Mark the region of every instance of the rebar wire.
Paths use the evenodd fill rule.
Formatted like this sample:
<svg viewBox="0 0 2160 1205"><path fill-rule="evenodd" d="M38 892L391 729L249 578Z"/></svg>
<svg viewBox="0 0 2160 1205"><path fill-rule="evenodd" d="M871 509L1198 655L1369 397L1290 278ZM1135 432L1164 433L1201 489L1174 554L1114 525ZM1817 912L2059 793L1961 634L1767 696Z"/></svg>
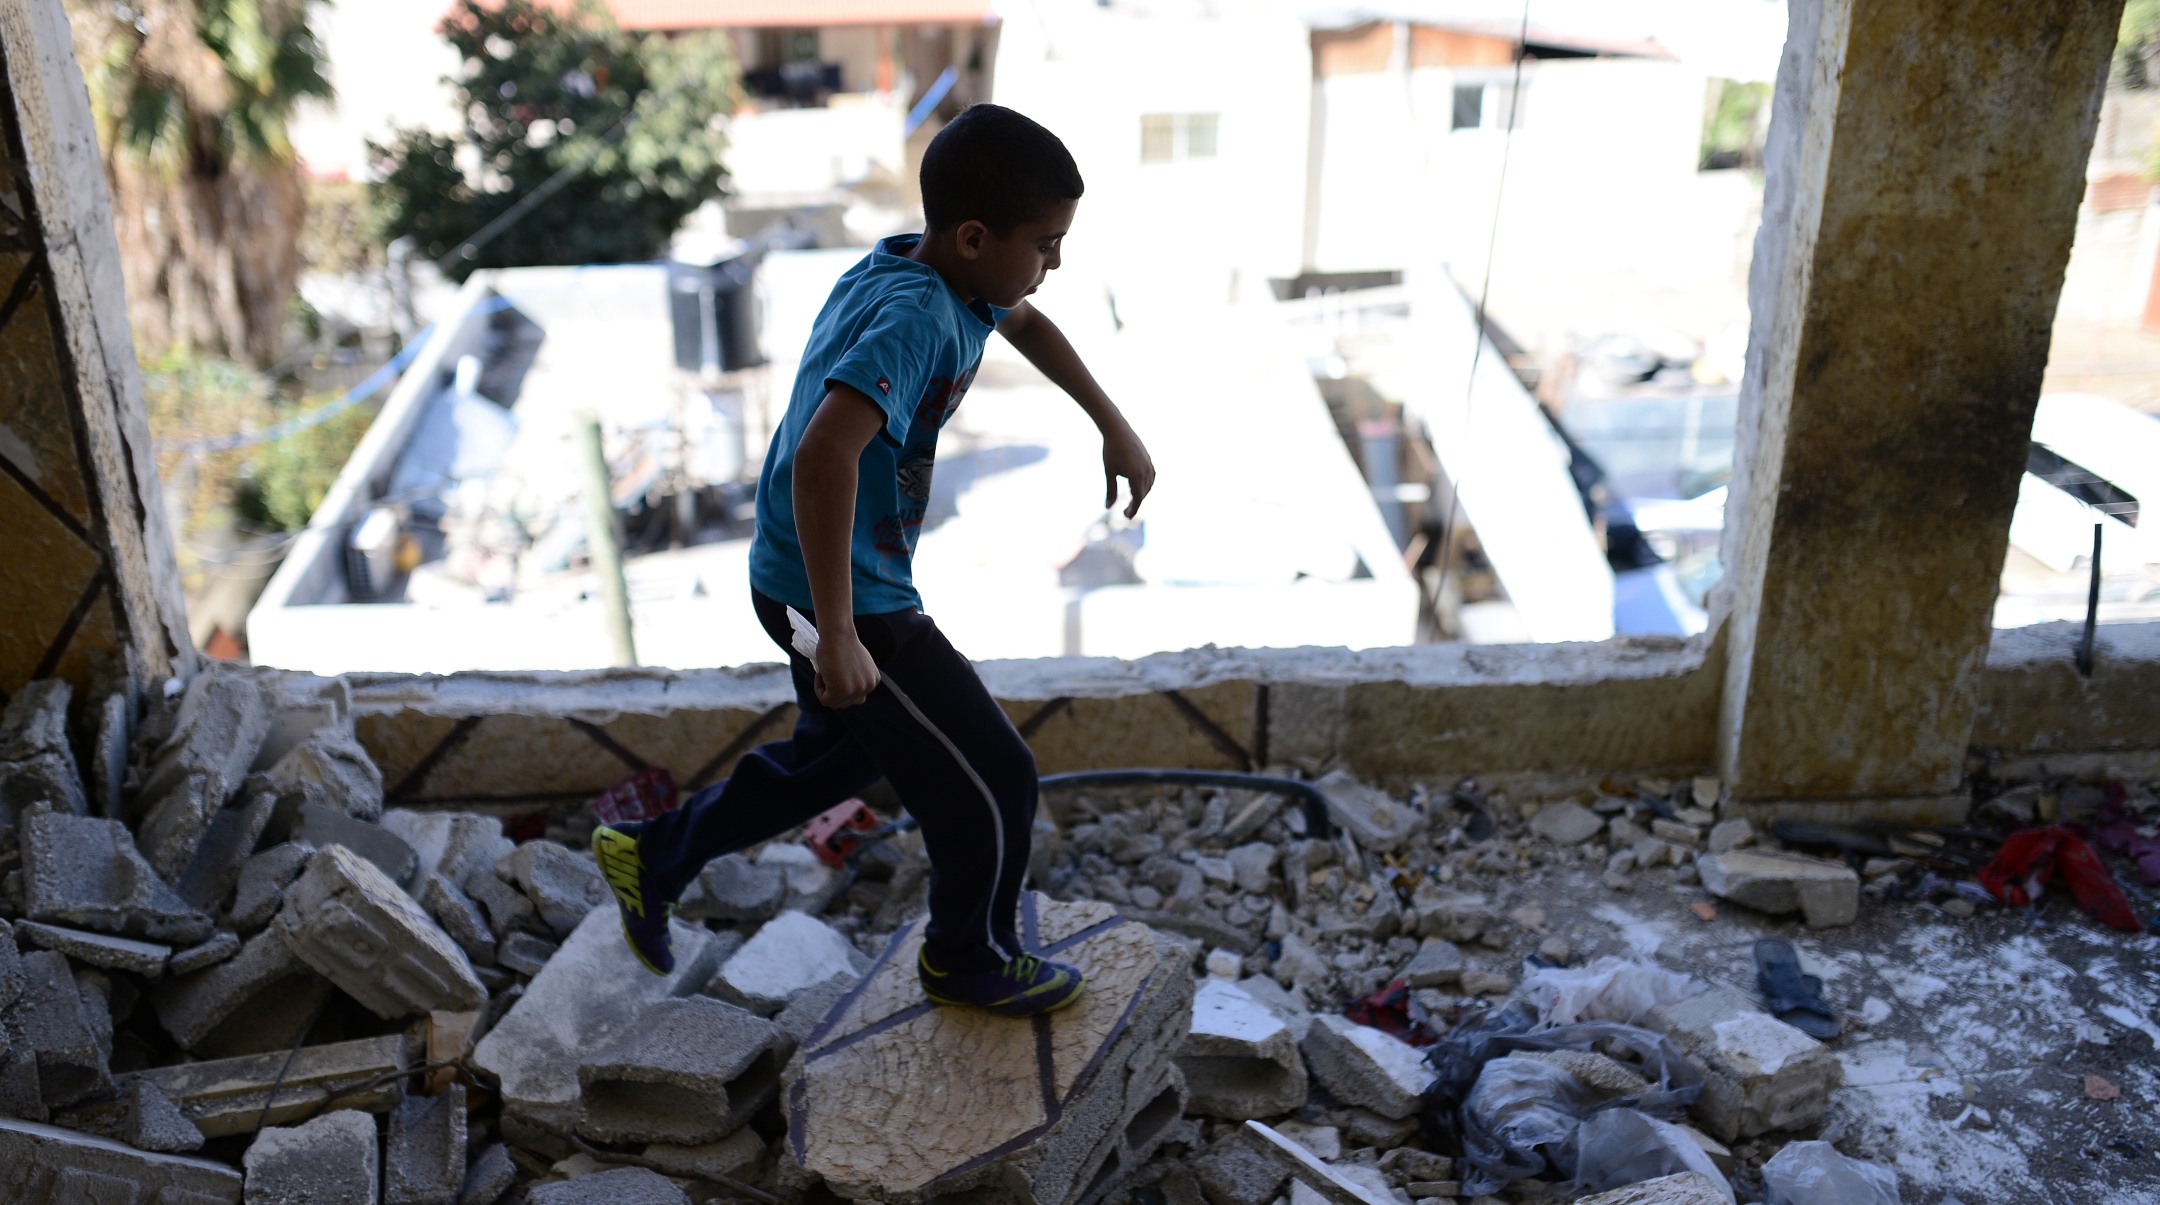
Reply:
<svg viewBox="0 0 2160 1205"><path fill-rule="evenodd" d="M1531 0L1524 0L1520 23L1503 146L1488 237L1487 254L1473 326L1473 353L1465 389L1464 429L1468 430L1475 392L1475 383L1486 341L1486 319L1501 212L1513 141L1523 107L1521 92L1524 62L1528 55L1527 31ZM1444 598L1459 507L1460 474L1449 473L1449 499L1438 557L1439 577L1432 596L1435 607Z"/></svg>

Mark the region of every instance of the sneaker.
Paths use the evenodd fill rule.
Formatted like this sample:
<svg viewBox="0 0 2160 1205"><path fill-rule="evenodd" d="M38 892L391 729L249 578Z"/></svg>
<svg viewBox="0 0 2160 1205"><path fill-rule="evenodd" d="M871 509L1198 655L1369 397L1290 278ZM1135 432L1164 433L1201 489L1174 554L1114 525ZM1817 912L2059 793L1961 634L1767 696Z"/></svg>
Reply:
<svg viewBox="0 0 2160 1205"><path fill-rule="evenodd" d="M647 904L658 897L644 868L639 838L604 824L595 829L590 842L598 864L617 901L624 934L633 952L648 970L665 976L675 968L668 922L675 906L670 902L651 909Z"/></svg>
<svg viewBox="0 0 2160 1205"><path fill-rule="evenodd" d="M918 977L929 1000L940 1005L971 1005L1006 1017L1023 1018L1057 1011L1074 1003L1085 990L1084 975L1078 968L1031 955L1017 956L998 969L975 972L940 972L931 965L925 948L918 957Z"/></svg>

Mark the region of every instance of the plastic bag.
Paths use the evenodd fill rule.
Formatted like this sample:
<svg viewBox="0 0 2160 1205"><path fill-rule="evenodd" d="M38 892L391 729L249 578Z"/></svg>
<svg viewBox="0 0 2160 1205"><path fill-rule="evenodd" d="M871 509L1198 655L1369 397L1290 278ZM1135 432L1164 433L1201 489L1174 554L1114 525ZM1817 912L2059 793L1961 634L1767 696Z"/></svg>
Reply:
<svg viewBox="0 0 2160 1205"><path fill-rule="evenodd" d="M1762 1166L1762 1177L1769 1205L1902 1205L1895 1175L1889 1168L1848 1158L1825 1141L1801 1141L1790 1143Z"/></svg>
<svg viewBox="0 0 2160 1205"><path fill-rule="evenodd" d="M1679 1127L1632 1109L1610 1109L1596 1113L1580 1124L1575 1135L1575 1182L1582 1190L1595 1193L1687 1171L1699 1172L1719 1187L1728 1203L1736 1200L1728 1182L1699 1144Z"/></svg>
<svg viewBox="0 0 2160 1205"><path fill-rule="evenodd" d="M1566 1026L1579 1021L1611 1021L1634 1025L1653 1007L1678 1001L1707 990L1706 986L1683 973L1668 971L1648 963L1607 956L1583 967L1544 967L1531 974L1522 982L1522 994L1536 1006L1544 1023Z"/></svg>
<svg viewBox="0 0 2160 1205"><path fill-rule="evenodd" d="M1503 1057L1488 1062L1462 1106L1462 1139L1468 1171L1461 1185L1470 1196L1494 1193L1508 1182L1544 1174L1550 1166L1557 1180L1574 1174L1570 1153L1581 1118L1595 1106L1595 1098L1572 1074L1550 1064L1527 1058Z"/></svg>

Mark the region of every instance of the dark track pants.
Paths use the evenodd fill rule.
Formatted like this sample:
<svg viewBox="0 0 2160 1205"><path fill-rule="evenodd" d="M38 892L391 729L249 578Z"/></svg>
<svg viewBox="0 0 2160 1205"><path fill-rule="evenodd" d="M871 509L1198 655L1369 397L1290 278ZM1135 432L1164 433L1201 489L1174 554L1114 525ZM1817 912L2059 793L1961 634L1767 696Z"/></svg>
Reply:
<svg viewBox="0 0 2160 1205"><path fill-rule="evenodd" d="M930 618L914 610L854 617L859 635L886 679L861 705L836 711L817 700L812 663L793 651L785 606L753 591L754 610L769 636L788 652L800 712L792 737L758 746L740 760L730 778L693 795L682 808L636 826L646 865L669 901L678 898L710 859L754 845L807 821L885 776L921 827L931 864L929 945L941 969L986 970L1021 950L1014 926L1037 803L1038 781L1032 752L962 655L951 646Z"/></svg>

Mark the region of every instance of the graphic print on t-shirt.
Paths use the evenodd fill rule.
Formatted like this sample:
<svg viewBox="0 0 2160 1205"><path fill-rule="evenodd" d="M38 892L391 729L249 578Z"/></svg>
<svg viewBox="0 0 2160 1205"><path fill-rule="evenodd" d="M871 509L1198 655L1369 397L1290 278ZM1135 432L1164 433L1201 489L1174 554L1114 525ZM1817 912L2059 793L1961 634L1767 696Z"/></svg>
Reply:
<svg viewBox="0 0 2160 1205"><path fill-rule="evenodd" d="M874 545L881 554L909 558L916 547L932 493L938 433L957 410L977 370L973 366L957 379L932 378L912 417L909 442L895 468L901 510L884 517L874 527Z"/></svg>

